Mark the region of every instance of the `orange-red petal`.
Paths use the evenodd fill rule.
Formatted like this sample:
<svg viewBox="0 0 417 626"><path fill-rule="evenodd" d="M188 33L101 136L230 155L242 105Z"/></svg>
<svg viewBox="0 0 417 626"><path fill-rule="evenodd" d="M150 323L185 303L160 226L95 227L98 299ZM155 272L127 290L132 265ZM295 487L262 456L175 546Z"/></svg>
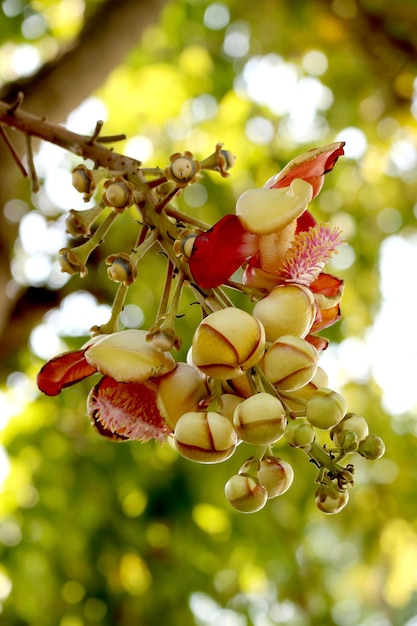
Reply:
<svg viewBox="0 0 417 626"><path fill-rule="evenodd" d="M95 367L91 366L86 360L84 356L84 350L79 350L65 353L57 356L48 361L42 368L39 373L37 379L37 383L40 390L48 396L54 396L59 394L63 388L70 386L91 375L97 371Z"/></svg>
<svg viewBox="0 0 417 626"><path fill-rule="evenodd" d="M296 178L300 178L311 184L313 188L313 198L317 196L323 184L323 178L326 173L332 170L339 156L344 154L343 146L345 142L336 142L323 147L311 150L295 158L278 174L267 181L265 187L272 188L276 188L288 186Z"/></svg>
<svg viewBox="0 0 417 626"><path fill-rule="evenodd" d="M156 393L154 388L151 384L143 383L120 383L105 375L91 391L88 397L87 404L88 414L93 424L100 434L108 438L118 440L137 440L145 442L153 438L162 441L172 432L166 424L159 411L156 402Z"/></svg>

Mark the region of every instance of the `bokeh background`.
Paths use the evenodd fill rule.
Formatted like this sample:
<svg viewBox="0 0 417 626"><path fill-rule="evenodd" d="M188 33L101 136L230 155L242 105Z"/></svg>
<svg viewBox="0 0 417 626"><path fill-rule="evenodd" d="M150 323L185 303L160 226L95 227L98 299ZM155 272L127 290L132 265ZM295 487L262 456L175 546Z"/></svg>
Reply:
<svg viewBox="0 0 417 626"><path fill-rule="evenodd" d="M81 133L92 132L98 119L105 120L105 134L125 133L128 139L115 147L150 166L165 166L172 152L190 150L199 158L209 155L218 141L238 157L229 180L209 173L180 197L178 207L210 223L234 209L236 198L246 189L261 185L295 155L336 140L346 140L346 156L340 159L314 204L315 216L343 228L346 242L330 268L346 281L342 321L326 333L333 343L320 360L334 389L343 391L351 410L366 416L371 431L385 438L386 456L375 463L356 462L356 482L347 507L338 516L324 516L314 506L315 472L302 452L279 445L279 454L293 464L295 477L291 490L254 515L237 514L224 499L224 484L249 454L242 446L231 460L216 466L203 466L181 459L170 445L113 444L93 433L85 415L85 400L92 383L88 380L54 398L41 397L35 385L36 373L49 356L82 345L91 326L107 320L116 285L106 279L105 256L131 246L129 221L94 256L86 279L70 278L59 272L55 252L67 242L64 221L67 210L85 206L71 185L71 169L79 160L52 145L36 145L36 165L41 181L40 191L33 195L2 142L0 152L0 444L0 623L5 626L214 626L413 626L417 625L416 382L417 343L415 330L417 243L417 6L414 0L256 0L179 0L147 2L143 0L3 0L0 5L0 98L11 103L19 90L25 93L24 109ZM150 254L142 264L123 319L126 327L149 327L154 319L164 279L162 259ZM182 313L183 358L199 317L185 298Z"/></svg>

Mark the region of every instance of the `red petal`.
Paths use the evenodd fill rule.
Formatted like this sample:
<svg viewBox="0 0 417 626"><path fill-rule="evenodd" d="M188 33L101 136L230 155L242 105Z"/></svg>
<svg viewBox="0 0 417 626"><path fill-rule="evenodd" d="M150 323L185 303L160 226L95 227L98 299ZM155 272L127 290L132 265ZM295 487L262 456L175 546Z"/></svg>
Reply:
<svg viewBox="0 0 417 626"><path fill-rule="evenodd" d="M225 216L210 229L196 237L189 262L190 270L197 285L204 289L217 287L227 281L230 277L242 264L246 260L255 254L258 249L258 237L244 229L238 217L231 214Z"/></svg>
<svg viewBox="0 0 417 626"><path fill-rule="evenodd" d="M61 355L56 356L45 364L40 371L37 378L37 383L40 390L48 396L54 396L59 394L63 388L70 386L91 375L97 371L95 368L88 364L84 356L84 350L79 350L65 353Z"/></svg>
<svg viewBox="0 0 417 626"><path fill-rule="evenodd" d="M149 384L141 383L120 383L109 377L104 377L99 382L90 392L87 403L88 412L93 424L102 436L118 440L137 440L145 442L153 438L163 441L171 432L162 417L156 405L156 392Z"/></svg>
<svg viewBox="0 0 417 626"><path fill-rule="evenodd" d="M299 232L306 231L311 227L315 226L317 223L315 219L310 212L306 210L297 220L296 225L296 229L295 234L298 234Z"/></svg>
<svg viewBox="0 0 417 626"><path fill-rule="evenodd" d="M323 147L311 150L291 161L280 173L269 180L264 187L272 188L287 187L296 178L300 178L313 185L313 199L319 192L323 183L323 176L328 172L332 170L339 156L344 154L343 146L345 142L336 142Z"/></svg>
<svg viewBox="0 0 417 626"><path fill-rule="evenodd" d="M325 338L320 337L316 335L310 334L309 334L304 338L319 351L323 351L324 350L328 347L329 343L329 341Z"/></svg>

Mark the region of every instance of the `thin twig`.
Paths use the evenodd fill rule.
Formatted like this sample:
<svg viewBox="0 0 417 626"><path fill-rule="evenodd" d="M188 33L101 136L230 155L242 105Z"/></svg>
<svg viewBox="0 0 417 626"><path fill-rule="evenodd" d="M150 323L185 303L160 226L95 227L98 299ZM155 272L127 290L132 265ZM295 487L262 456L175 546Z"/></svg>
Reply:
<svg viewBox="0 0 417 626"><path fill-rule="evenodd" d="M35 167L34 162L33 152L32 145L32 140L31 136L27 135L25 137L26 141L27 153L27 159L30 176L32 184L32 191L36 194L39 190L39 181Z"/></svg>
<svg viewBox="0 0 417 626"><path fill-rule="evenodd" d="M28 174L22 162L13 145L7 136L5 131L2 125L0 123L0 133L4 140L13 158L21 172L23 177L27 178Z"/></svg>

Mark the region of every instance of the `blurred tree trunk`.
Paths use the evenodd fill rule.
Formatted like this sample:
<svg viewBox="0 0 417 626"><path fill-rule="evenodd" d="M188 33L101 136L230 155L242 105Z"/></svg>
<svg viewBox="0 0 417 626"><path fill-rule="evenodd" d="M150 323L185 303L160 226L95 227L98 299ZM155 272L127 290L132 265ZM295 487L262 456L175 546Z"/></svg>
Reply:
<svg viewBox="0 0 417 626"><path fill-rule="evenodd" d="M160 12L167 0L117 0L106 0L100 4L95 12L86 18L84 26L76 39L52 61L42 66L35 75L4 87L0 92L0 99L10 103L15 101L19 92L24 93L24 108L32 114L47 118L50 122L63 123L68 114L99 87L113 69L120 65L129 52L139 45L144 31L149 25L157 21ZM11 293L10 284L10 257L17 234L17 226L5 220L3 209L0 214L0 322L0 357L2 364L6 354L13 354L26 339L31 329L55 299L50 293L49 297L41 290L32 289ZM29 184L22 176L1 138L0 169L1 174L0 203L2 209L7 201L19 196ZM6 129L20 155L24 155L24 138Z"/></svg>

